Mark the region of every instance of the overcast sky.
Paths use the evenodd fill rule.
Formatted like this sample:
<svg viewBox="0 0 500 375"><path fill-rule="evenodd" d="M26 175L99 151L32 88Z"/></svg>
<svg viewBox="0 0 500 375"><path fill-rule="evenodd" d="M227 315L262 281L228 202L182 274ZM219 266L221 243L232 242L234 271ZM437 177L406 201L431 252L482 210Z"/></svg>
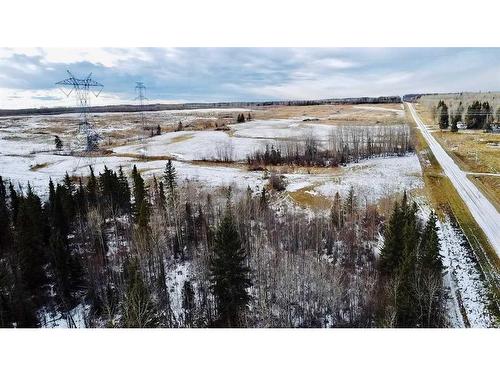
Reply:
<svg viewBox="0 0 500 375"><path fill-rule="evenodd" d="M466 48L462 49L428 48L401 49L395 48L336 48L332 49L286 48L154 48L44 49L18 49L0 48L0 108L46 107L75 104L75 97L68 98L55 86L55 82L67 78L67 69L81 79L92 71L94 79L105 85L101 96L91 99L94 105L134 102L136 81L143 81L147 88L146 95L150 102L232 101L282 99L312 99L362 96L401 95L409 93L472 91L500 91L500 49Z"/></svg>

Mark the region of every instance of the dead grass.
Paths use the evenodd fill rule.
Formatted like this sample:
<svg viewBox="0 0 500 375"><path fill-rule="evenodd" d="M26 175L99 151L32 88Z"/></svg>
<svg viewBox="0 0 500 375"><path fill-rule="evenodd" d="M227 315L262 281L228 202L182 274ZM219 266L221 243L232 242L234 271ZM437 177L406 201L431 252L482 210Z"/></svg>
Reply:
<svg viewBox="0 0 500 375"><path fill-rule="evenodd" d="M35 165L30 167L30 170L33 171L37 171L44 168L48 166L50 164L47 162L38 164Z"/></svg>
<svg viewBox="0 0 500 375"><path fill-rule="evenodd" d="M169 144L178 143L188 140L194 137L193 136L192 134L184 134L182 135L181 135L174 137L170 140Z"/></svg>
<svg viewBox="0 0 500 375"><path fill-rule="evenodd" d="M432 133L435 137L448 152L460 165L462 169L469 172L484 173L500 173L500 146L500 134L486 133L480 130L470 130L454 133L447 130Z"/></svg>
<svg viewBox="0 0 500 375"><path fill-rule="evenodd" d="M286 193L295 203L304 208L311 208L317 210L326 210L330 208L332 204L332 200L318 193L310 194L315 185L309 185L309 186L299 189L295 191Z"/></svg>
<svg viewBox="0 0 500 375"><path fill-rule="evenodd" d="M500 176L476 175L468 175L469 179L483 192L494 205L499 212L500 210Z"/></svg>
<svg viewBox="0 0 500 375"><path fill-rule="evenodd" d="M400 124L404 122L404 117L400 116L395 112L382 110L380 111L372 110L362 107L368 107L386 109L402 109L400 104L367 104L365 105L325 105L303 106L275 106L262 110L251 112L255 119L273 119L280 118L284 119L304 116L310 118L312 123L320 121L323 124L329 124L336 125L349 123L349 125L386 124Z"/></svg>

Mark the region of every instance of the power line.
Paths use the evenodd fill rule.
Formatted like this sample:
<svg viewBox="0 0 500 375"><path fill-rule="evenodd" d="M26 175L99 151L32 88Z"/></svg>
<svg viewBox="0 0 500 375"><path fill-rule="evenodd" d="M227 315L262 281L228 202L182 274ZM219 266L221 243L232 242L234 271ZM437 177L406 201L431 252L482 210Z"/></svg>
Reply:
<svg viewBox="0 0 500 375"><path fill-rule="evenodd" d="M139 101L140 111L141 117L141 121L143 129L147 128L146 127L146 120L144 112L144 101L148 99L145 96L146 91L146 87L143 82L136 82L135 90L137 95L138 96L134 99Z"/></svg>
<svg viewBox="0 0 500 375"><path fill-rule="evenodd" d="M91 78L92 74L91 72L85 79L76 78L69 70L66 71L70 77L55 83L68 98L74 91L77 99L77 104L80 109L80 117L79 130L85 134L87 143L86 146L86 151L95 151L98 147L98 142L101 138L97 131L90 120L90 92L96 97L98 97L102 91L104 86Z"/></svg>

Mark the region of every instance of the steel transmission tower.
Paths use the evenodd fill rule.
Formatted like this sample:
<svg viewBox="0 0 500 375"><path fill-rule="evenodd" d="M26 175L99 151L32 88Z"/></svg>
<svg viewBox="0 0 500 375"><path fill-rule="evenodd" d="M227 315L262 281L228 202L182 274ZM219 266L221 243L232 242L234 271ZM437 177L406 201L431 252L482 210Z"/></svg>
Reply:
<svg viewBox="0 0 500 375"><path fill-rule="evenodd" d="M144 101L148 99L145 97L146 87L143 82L136 82L135 90L136 92L137 98L136 96L135 100L139 100L140 109L141 117L141 122L144 130L147 130L146 125L146 120L144 112Z"/></svg>
<svg viewBox="0 0 500 375"><path fill-rule="evenodd" d="M68 69L67 71L69 78L55 83L68 98L74 91L76 96L78 105L80 109L80 119L79 130L85 134L87 143L86 146L86 151L95 151L98 147L98 143L101 138L96 130L90 120L90 92L96 97L98 97L102 91L104 86L91 78L92 74L91 72L85 79L76 78Z"/></svg>

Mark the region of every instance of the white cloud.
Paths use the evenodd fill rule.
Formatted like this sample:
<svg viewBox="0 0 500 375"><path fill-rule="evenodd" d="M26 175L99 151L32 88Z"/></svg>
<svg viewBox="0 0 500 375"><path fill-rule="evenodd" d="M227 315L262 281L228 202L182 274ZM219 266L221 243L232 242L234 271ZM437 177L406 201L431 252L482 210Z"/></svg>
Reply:
<svg viewBox="0 0 500 375"><path fill-rule="evenodd" d="M146 50L142 49L96 48L79 49L69 48L5 48L0 50L0 59L6 59L16 54L20 54L32 57L40 57L42 63L48 64L53 63L70 64L72 63L85 62L102 65L106 67L114 67L121 61L125 61L131 59L137 59L145 61L149 61L150 57Z"/></svg>

